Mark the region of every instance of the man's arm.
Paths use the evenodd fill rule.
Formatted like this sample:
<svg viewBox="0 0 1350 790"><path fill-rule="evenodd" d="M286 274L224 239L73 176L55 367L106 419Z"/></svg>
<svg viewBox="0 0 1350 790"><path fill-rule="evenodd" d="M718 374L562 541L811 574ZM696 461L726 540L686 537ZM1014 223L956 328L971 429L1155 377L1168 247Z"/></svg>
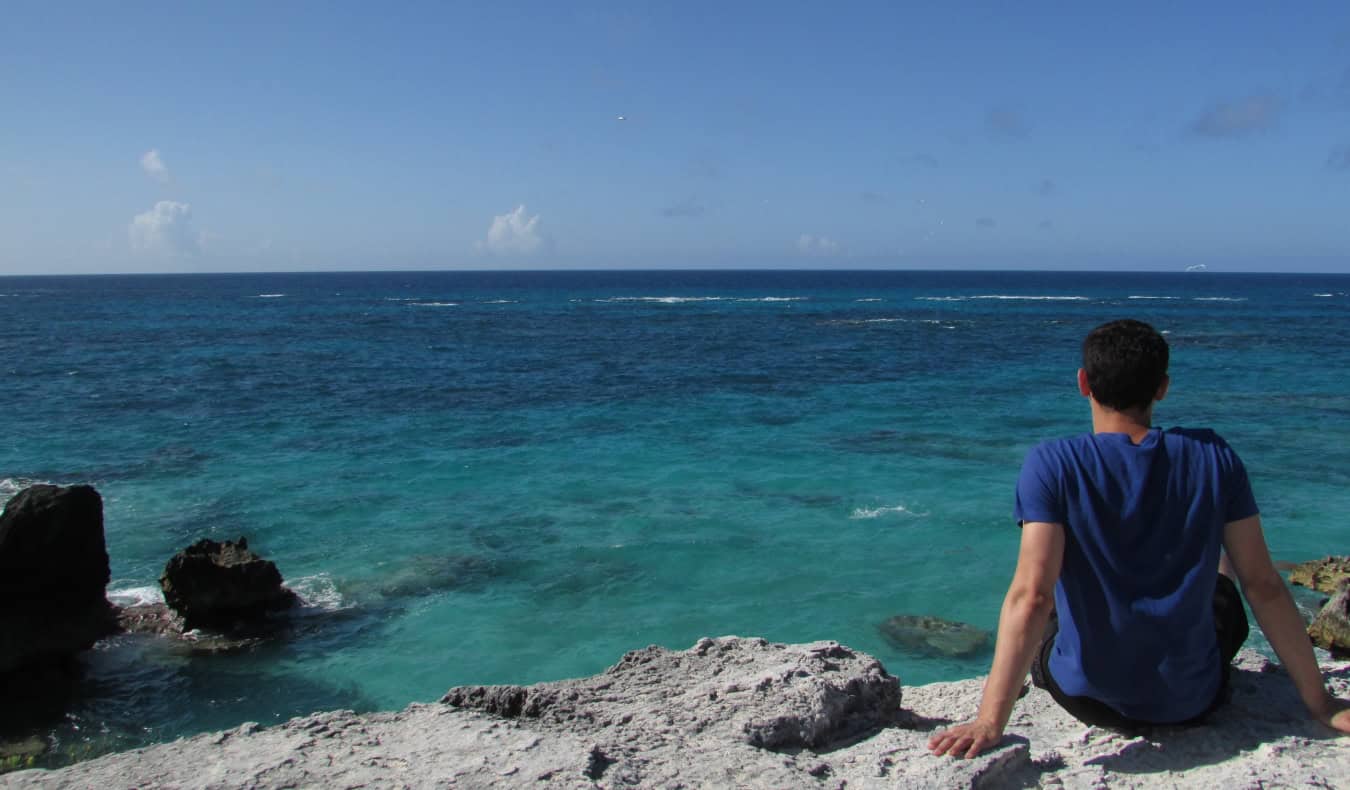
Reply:
<svg viewBox="0 0 1350 790"><path fill-rule="evenodd" d="M1000 740L1044 632L1050 614L1054 606L1053 591L1061 569L1065 539L1062 524L1026 521L1023 525L1017 567L1002 607L992 668L984 687L982 701L976 719L972 722L936 733L928 742L932 754L973 757Z"/></svg>
<svg viewBox="0 0 1350 790"><path fill-rule="evenodd" d="M1259 514L1225 524L1223 544L1241 583L1243 592L1260 626L1294 683L1299 695L1313 717L1342 732L1350 732L1350 701L1340 700L1330 695L1326 689L1303 621L1282 578L1274 567L1264 538Z"/></svg>

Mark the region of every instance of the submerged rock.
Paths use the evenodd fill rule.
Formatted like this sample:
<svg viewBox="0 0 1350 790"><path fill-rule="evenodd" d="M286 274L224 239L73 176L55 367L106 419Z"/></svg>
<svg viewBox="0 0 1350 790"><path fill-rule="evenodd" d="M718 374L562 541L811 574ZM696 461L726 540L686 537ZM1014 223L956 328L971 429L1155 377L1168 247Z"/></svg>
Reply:
<svg viewBox="0 0 1350 790"><path fill-rule="evenodd" d="M160 580L166 604L183 617L185 627L234 628L263 620L268 613L292 607L298 600L295 593L283 586L281 574L273 563L248 550L247 540L241 536L237 541L220 543L207 539L200 540L173 556L167 564Z"/></svg>
<svg viewBox="0 0 1350 790"><path fill-rule="evenodd" d="M899 615L888 619L878 626L883 637L896 648L926 655L948 657L964 657L975 656L988 650L991 642L990 632L966 623L945 620L927 615Z"/></svg>
<svg viewBox="0 0 1350 790"><path fill-rule="evenodd" d="M1350 580L1342 583L1338 591L1323 607L1308 627L1308 633L1316 645L1328 650L1335 656L1343 658L1350 658Z"/></svg>
<svg viewBox="0 0 1350 790"><path fill-rule="evenodd" d="M26 667L52 665L66 661L116 629L113 609L104 595L110 576L108 555L105 547L101 496L88 485L69 486L34 485L13 496L0 515L0 675Z"/></svg>
<svg viewBox="0 0 1350 790"><path fill-rule="evenodd" d="M1314 589L1328 595L1333 595L1345 583L1350 580L1350 556L1329 556L1324 558L1295 565L1289 572L1289 583Z"/></svg>

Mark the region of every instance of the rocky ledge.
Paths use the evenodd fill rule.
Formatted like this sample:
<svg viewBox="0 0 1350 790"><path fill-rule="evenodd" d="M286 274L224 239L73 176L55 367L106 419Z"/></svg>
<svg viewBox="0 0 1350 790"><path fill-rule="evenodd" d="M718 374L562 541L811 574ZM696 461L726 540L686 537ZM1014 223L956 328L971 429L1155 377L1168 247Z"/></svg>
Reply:
<svg viewBox="0 0 1350 790"><path fill-rule="evenodd" d="M1083 726L1062 712L1045 692L1033 688L1019 701L1003 744L972 761L931 757L925 747L931 730L970 717L978 706L981 679L905 688L873 658L830 641L788 646L750 638L703 639L685 652L652 647L632 652L599 676L534 685L452 688L438 704L415 704L398 713L323 712L264 729L253 724L105 757L55 771L25 771L0 776L0 787L629 787L1068 787L1350 787L1350 738L1339 738L1306 716L1285 674L1254 651L1239 654L1230 703L1203 728L1162 727L1131 734ZM1350 661L1324 664L1326 682L1338 695L1350 695Z"/></svg>

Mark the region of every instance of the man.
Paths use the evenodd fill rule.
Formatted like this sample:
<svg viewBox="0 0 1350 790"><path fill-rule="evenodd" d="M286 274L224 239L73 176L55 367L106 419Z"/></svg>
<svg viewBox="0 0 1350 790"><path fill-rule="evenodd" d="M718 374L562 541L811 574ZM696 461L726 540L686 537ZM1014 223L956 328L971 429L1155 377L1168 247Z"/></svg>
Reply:
<svg viewBox="0 0 1350 790"><path fill-rule="evenodd" d="M1094 433L1042 443L1029 452L1018 481L1015 514L1022 528L1018 565L1002 608L993 664L975 721L936 733L928 742L932 754L973 757L999 742L1028 671L1068 712L1086 723L1118 728L1197 722L1224 701L1229 663L1247 635L1247 620L1231 578L1234 572L1258 622L1313 717L1341 732L1350 732L1350 703L1328 694L1300 616L1270 557L1246 473L1238 456L1211 430L1152 429L1152 405L1168 393L1168 348L1165 339L1146 323L1123 319L1095 328L1084 341L1078 388L1091 404Z"/></svg>

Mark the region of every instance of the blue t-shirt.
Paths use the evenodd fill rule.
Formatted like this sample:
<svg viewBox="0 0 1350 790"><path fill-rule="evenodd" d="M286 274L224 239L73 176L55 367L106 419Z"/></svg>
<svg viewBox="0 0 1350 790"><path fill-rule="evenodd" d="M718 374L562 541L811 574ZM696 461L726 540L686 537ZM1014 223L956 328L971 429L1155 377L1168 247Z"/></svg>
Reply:
<svg viewBox="0 0 1350 790"><path fill-rule="evenodd" d="M1018 479L1015 514L1018 521L1061 523L1065 531L1064 560L1054 594L1060 628L1049 662L1050 674L1067 695L1096 698L1129 718L1162 723L1183 721L1203 713L1219 689L1221 670L1212 609L1224 524L1259 513L1243 465L1235 452L1212 430L1152 429L1137 446L1121 433L1088 434L1045 442L1030 450Z"/></svg>

